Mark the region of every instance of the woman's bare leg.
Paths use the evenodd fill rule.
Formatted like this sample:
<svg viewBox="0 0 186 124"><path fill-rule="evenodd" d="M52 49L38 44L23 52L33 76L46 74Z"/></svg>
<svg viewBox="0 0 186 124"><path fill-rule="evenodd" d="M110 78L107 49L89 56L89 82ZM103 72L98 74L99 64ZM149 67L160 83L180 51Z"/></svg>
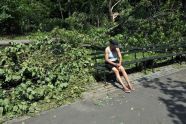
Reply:
<svg viewBox="0 0 186 124"><path fill-rule="evenodd" d="M125 85L123 82L119 73L119 70L117 68L113 67L112 69L114 72L116 76L116 77L123 87L125 91L130 91Z"/></svg>
<svg viewBox="0 0 186 124"><path fill-rule="evenodd" d="M127 74L123 66L120 66L119 69L122 73L124 77L127 82L128 85L131 90L135 90L131 83L130 82Z"/></svg>

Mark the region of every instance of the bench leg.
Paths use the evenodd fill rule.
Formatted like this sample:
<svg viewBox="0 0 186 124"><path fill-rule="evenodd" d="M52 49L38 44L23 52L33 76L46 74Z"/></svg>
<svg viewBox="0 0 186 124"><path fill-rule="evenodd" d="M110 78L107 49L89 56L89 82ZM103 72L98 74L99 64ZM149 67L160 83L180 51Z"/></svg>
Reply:
<svg viewBox="0 0 186 124"><path fill-rule="evenodd" d="M171 60L172 58L172 63L174 61L174 57L172 55Z"/></svg>
<svg viewBox="0 0 186 124"><path fill-rule="evenodd" d="M145 73L146 74L147 74L146 67L146 60L143 65L143 66Z"/></svg>
<svg viewBox="0 0 186 124"><path fill-rule="evenodd" d="M105 85L107 85L108 84L106 78L106 73L105 70L103 76Z"/></svg>
<svg viewBox="0 0 186 124"><path fill-rule="evenodd" d="M180 55L179 58L179 63L181 66L182 62L182 55Z"/></svg>
<svg viewBox="0 0 186 124"><path fill-rule="evenodd" d="M181 65L181 55L178 55L174 58L176 58L176 62Z"/></svg>
<svg viewBox="0 0 186 124"><path fill-rule="evenodd" d="M154 69L155 65L155 61L153 59L152 66L152 72L154 73L155 72Z"/></svg>

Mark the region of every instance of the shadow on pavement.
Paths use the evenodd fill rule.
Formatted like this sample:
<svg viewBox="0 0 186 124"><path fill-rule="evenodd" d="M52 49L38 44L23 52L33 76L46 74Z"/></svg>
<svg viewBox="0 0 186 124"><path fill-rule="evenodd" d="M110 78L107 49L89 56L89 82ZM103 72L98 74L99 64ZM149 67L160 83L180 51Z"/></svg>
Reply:
<svg viewBox="0 0 186 124"><path fill-rule="evenodd" d="M159 94L158 95L158 100L165 104L167 108L168 114L169 117L172 118L173 123L178 124L186 124L186 82L184 81L175 80L172 78L166 78L166 77L162 79L161 78L157 78L150 80L149 80L146 78L141 79L140 82L144 88L149 88L157 90L161 93Z"/></svg>

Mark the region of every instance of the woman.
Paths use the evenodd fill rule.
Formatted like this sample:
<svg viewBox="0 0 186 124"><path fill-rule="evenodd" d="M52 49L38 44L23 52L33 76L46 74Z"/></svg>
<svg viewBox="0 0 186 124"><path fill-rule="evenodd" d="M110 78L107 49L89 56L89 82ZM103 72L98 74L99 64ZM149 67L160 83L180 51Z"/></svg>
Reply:
<svg viewBox="0 0 186 124"><path fill-rule="evenodd" d="M106 46L105 53L105 61L106 67L110 70L114 71L114 72L116 76L116 77L123 87L125 92L128 93L130 93L130 90L134 90L134 89L130 82L126 72L123 66L122 65L122 58L120 50L118 47L118 43L116 41L112 40L109 41L110 44L107 48ZM122 74L127 82L128 85L126 87L125 85L121 78L120 73L118 72L122 72Z"/></svg>

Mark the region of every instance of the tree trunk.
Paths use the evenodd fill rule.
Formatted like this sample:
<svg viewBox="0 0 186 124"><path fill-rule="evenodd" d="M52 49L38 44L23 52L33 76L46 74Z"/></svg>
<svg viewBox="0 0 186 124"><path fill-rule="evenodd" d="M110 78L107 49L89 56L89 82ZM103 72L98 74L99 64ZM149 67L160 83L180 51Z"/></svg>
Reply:
<svg viewBox="0 0 186 124"><path fill-rule="evenodd" d="M61 5L61 1L59 0L58 0L59 8L61 16L62 21L64 18L63 19L63 14Z"/></svg>
<svg viewBox="0 0 186 124"><path fill-rule="evenodd" d="M112 3L114 1L110 0L109 0L108 5L109 13L109 17L112 22L114 22L116 17L118 16L118 13L116 11L114 14L113 10L116 5L120 2L122 1L120 0L118 0L113 6Z"/></svg>
<svg viewBox="0 0 186 124"><path fill-rule="evenodd" d="M186 13L186 0L182 0L182 4L184 12Z"/></svg>
<svg viewBox="0 0 186 124"><path fill-rule="evenodd" d="M97 26L99 29L100 25L100 20L98 15L97 17Z"/></svg>
<svg viewBox="0 0 186 124"><path fill-rule="evenodd" d="M71 16L71 0L68 0L68 16Z"/></svg>
<svg viewBox="0 0 186 124"><path fill-rule="evenodd" d="M109 0L108 6L109 12L109 19L113 22L114 22L113 18L112 5L112 0Z"/></svg>

